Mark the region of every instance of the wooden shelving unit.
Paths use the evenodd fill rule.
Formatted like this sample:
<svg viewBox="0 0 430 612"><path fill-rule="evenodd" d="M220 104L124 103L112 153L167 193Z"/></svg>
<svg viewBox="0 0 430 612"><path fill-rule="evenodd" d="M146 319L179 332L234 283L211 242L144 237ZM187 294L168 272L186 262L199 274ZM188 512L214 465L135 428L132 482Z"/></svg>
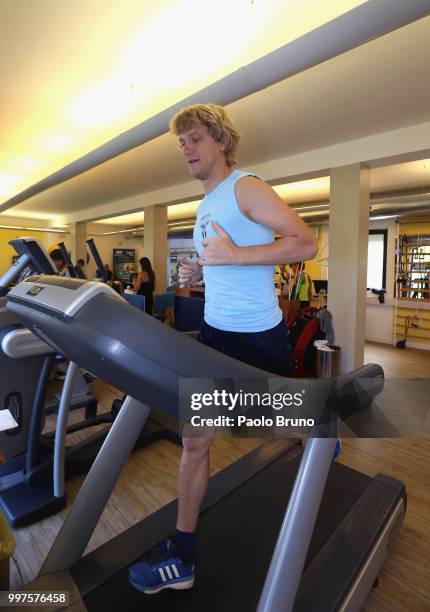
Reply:
<svg viewBox="0 0 430 612"><path fill-rule="evenodd" d="M394 320L394 326L395 344L399 339L403 344L406 340L420 348L426 348L430 346L430 311L428 305L430 301L430 234L411 233L398 233L396 248L396 275L395 290L396 304Z"/></svg>
<svg viewBox="0 0 430 612"><path fill-rule="evenodd" d="M400 300L413 300L419 302L430 302L430 235L413 235L401 234L398 238L398 242L396 252L396 264L397 276L395 286L396 296Z"/></svg>

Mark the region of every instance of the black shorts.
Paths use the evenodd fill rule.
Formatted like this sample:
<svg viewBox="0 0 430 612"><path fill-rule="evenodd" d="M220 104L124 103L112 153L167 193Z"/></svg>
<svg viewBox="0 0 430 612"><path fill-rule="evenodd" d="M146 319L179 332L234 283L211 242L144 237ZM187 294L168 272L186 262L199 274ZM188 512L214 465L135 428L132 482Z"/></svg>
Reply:
<svg viewBox="0 0 430 612"><path fill-rule="evenodd" d="M227 355L247 364L280 376L291 376L293 365L291 346L288 338L289 333L284 318L280 323L271 329L259 332L236 332L219 330L209 325L203 320L197 339L204 344Z"/></svg>

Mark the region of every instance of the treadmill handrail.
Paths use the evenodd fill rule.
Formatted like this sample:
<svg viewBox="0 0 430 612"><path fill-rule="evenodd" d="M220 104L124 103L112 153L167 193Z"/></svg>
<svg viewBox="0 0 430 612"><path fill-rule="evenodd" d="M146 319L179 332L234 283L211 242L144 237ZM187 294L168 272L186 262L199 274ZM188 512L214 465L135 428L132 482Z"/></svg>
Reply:
<svg viewBox="0 0 430 612"><path fill-rule="evenodd" d="M78 275L67 250L64 242L59 242L58 245L59 247L64 260L68 271L71 278L78 278Z"/></svg>
<svg viewBox="0 0 430 612"><path fill-rule="evenodd" d="M105 282L109 281L108 276L102 261L97 248L93 239L89 239L86 241L89 247L95 262L101 278Z"/></svg>

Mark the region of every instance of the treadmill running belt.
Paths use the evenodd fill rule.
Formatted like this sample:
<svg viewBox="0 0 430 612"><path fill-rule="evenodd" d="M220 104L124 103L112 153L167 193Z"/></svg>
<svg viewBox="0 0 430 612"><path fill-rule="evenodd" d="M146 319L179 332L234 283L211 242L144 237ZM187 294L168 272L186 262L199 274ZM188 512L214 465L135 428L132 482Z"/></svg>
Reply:
<svg viewBox="0 0 430 612"><path fill-rule="evenodd" d="M189 612L193 610L200 612L250 612L256 608L261 592L301 457L292 460L287 455L283 455L207 510L200 517L197 542L195 587L187 591L176 591L168 590L151 596L139 592L127 582L127 569L117 574L85 597L85 604L90 612L113 609L124 611L134 610L155 612L170 610L177 612ZM370 483L372 478L336 463L332 464L306 563L306 567Z"/></svg>

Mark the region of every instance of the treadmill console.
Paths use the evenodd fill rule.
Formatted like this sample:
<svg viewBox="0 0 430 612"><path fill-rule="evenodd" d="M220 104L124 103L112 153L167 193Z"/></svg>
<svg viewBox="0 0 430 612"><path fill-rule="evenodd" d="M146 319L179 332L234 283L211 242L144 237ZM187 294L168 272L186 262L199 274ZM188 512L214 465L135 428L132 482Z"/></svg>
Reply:
<svg viewBox="0 0 430 612"><path fill-rule="evenodd" d="M7 298L8 302L14 302L66 319L72 318L86 303L99 293L107 293L119 300L123 300L110 286L103 283L74 278L66 278L57 276L33 275L9 291Z"/></svg>

